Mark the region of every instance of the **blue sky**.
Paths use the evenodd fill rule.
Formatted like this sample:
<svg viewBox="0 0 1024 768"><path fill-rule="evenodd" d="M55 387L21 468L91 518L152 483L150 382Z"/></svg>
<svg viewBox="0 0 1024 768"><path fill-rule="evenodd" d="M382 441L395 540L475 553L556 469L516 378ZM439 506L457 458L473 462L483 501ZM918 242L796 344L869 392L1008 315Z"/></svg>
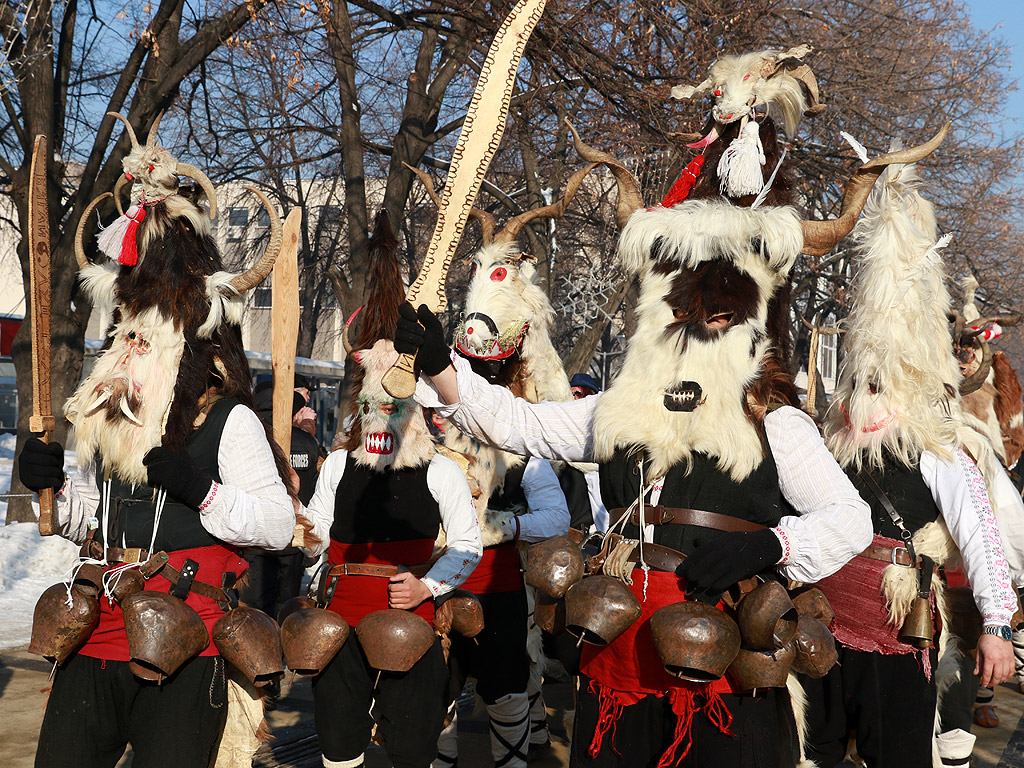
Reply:
<svg viewBox="0 0 1024 768"><path fill-rule="evenodd" d="M995 36L1011 47L1010 74L1011 79L1018 81L1018 89L1010 95L1005 110L1006 116L1016 119L1016 123L1007 126L1007 131L1017 132L1024 131L1024 52L1024 33L1019 23L1021 7L1016 0L967 0L966 4L970 12L974 26L981 30L994 32Z"/></svg>

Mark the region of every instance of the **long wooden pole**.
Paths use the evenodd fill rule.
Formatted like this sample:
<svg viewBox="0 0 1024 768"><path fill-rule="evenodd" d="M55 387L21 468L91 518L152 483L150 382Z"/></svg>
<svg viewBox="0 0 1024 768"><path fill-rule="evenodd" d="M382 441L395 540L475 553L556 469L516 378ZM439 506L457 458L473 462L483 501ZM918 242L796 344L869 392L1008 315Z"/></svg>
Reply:
<svg viewBox="0 0 1024 768"><path fill-rule="evenodd" d="M283 243L272 273L271 289L272 293L271 319L272 323L273 415L273 435L287 458L290 454L295 358L297 345L299 314L299 298L297 252L302 214L301 209L296 207L288 214L283 227Z"/></svg>

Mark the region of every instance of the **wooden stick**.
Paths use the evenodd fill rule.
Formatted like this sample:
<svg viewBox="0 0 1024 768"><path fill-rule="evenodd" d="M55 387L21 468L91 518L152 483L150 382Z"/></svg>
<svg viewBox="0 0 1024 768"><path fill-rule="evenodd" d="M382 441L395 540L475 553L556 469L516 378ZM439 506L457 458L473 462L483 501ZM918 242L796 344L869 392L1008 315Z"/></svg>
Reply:
<svg viewBox="0 0 1024 768"><path fill-rule="evenodd" d="M273 433L286 458L290 458L295 357L297 345L299 312L298 266L297 262L298 242L302 216L301 208L296 207L291 210L284 223L282 248L275 264L271 279L272 301L271 311L272 333L273 407Z"/></svg>

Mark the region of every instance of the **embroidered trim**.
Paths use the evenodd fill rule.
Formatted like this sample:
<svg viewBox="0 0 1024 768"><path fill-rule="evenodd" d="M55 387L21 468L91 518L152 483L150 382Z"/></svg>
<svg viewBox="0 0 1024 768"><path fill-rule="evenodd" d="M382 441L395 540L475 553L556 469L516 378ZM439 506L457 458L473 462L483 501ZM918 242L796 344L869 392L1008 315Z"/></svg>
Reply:
<svg viewBox="0 0 1024 768"><path fill-rule="evenodd" d="M206 497L200 505L198 509L202 512L206 511L212 504L217 494L220 485L214 480L211 485L211 488Z"/></svg>
<svg viewBox="0 0 1024 768"><path fill-rule="evenodd" d="M785 565L789 563L791 554L791 546L789 538L782 528L778 527L770 528L777 536L783 546L783 556L777 565Z"/></svg>

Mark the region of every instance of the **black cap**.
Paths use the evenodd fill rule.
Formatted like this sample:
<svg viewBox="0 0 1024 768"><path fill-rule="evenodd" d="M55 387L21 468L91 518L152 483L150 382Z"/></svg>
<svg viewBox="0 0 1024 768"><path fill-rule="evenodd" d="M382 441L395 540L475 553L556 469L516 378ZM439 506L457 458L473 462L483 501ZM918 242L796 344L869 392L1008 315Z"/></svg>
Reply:
<svg viewBox="0 0 1024 768"><path fill-rule="evenodd" d="M596 393L601 391L600 387L593 377L586 373L577 373L570 379L570 387L583 387L591 389L592 391Z"/></svg>

